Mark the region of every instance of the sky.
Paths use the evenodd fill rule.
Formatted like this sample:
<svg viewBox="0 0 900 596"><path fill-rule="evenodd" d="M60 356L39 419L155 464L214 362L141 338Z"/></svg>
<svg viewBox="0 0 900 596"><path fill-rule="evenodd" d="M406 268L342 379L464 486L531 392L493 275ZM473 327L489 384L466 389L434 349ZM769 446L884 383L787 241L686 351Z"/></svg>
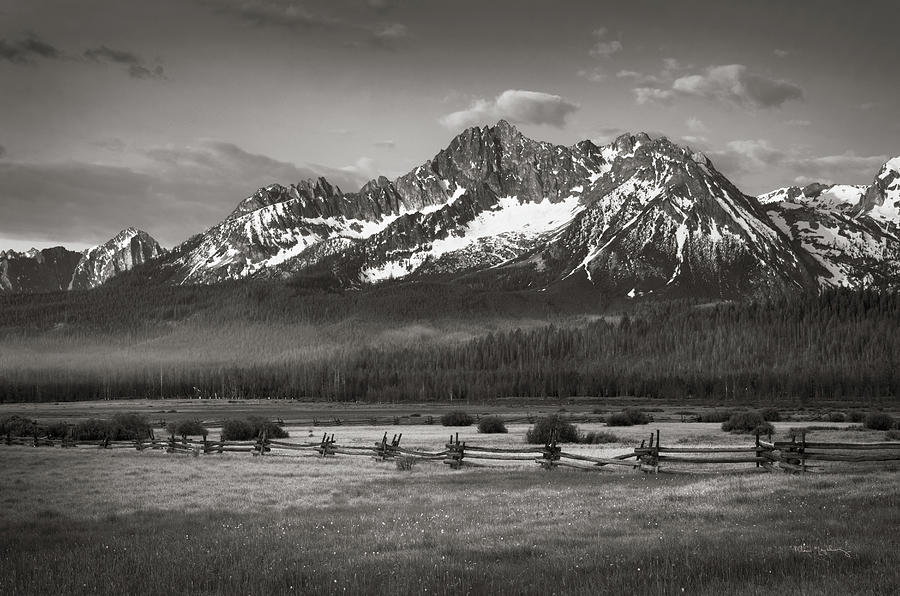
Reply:
<svg viewBox="0 0 900 596"><path fill-rule="evenodd" d="M900 4L893 0L700 1L374 0L0 0L0 250L63 245L77 251L105 241L129 225L144 229L169 248L223 219L239 201L262 186L323 175L350 192L375 175L398 176L429 159L465 128L508 119L530 138L569 145L586 138L602 144L627 131L662 135L703 152L747 194L759 194L785 185L821 182L869 184L882 163L900 153L900 79L898 75Z"/></svg>

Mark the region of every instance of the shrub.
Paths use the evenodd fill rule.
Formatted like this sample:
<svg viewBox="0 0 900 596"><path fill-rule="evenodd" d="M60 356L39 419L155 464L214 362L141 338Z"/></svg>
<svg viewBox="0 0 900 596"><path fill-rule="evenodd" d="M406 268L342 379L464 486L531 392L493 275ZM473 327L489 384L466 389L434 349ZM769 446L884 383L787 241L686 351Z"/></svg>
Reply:
<svg viewBox="0 0 900 596"><path fill-rule="evenodd" d="M417 463L417 459L412 456L399 456L395 461L397 469L401 471L410 471L414 468Z"/></svg>
<svg viewBox="0 0 900 596"><path fill-rule="evenodd" d="M456 410L458 411L454 411L448 412L441 416L441 422L443 426L468 426L474 423L473 417L465 412Z"/></svg>
<svg viewBox="0 0 900 596"><path fill-rule="evenodd" d="M732 413L727 410L712 410L710 411L699 413L699 421L709 423L716 422L720 423L728 421Z"/></svg>
<svg viewBox="0 0 900 596"><path fill-rule="evenodd" d="M63 438L67 436L68 432L69 425L64 422L55 422L47 425L46 430L46 435L51 438Z"/></svg>
<svg viewBox="0 0 900 596"><path fill-rule="evenodd" d="M149 438L151 426L147 418L144 415L136 413L121 413L114 415L111 423L111 427L113 435L111 438L115 440L131 440Z"/></svg>
<svg viewBox="0 0 900 596"><path fill-rule="evenodd" d="M849 415L849 422L859 423L864 422L866 417L865 413L860 411L852 411Z"/></svg>
<svg viewBox="0 0 900 596"><path fill-rule="evenodd" d="M890 430L894 425L894 418L888 414L881 412L871 412L865 418L865 427L874 430Z"/></svg>
<svg viewBox="0 0 900 596"><path fill-rule="evenodd" d="M621 438L612 433L604 431L591 431L586 433L580 438L579 442L586 444L602 444L623 442Z"/></svg>
<svg viewBox="0 0 900 596"><path fill-rule="evenodd" d="M721 427L723 431L734 433L749 433L770 434L774 432L774 428L772 424L766 421L761 413L757 411L749 411L745 412L737 412L731 415L727 421L723 422Z"/></svg>
<svg viewBox="0 0 900 596"><path fill-rule="evenodd" d="M556 437L558 442L578 443L580 437L577 427L561 418L557 415L549 415L538 419L532 428L527 431L526 436L526 442L530 444L544 444L548 443L552 432L556 431Z"/></svg>
<svg viewBox="0 0 900 596"><path fill-rule="evenodd" d="M900 440L900 430L888 430L885 436L886 440L892 441L896 441Z"/></svg>
<svg viewBox="0 0 900 596"><path fill-rule="evenodd" d="M2 418L0 421L0 434L4 435L21 436L31 436L34 431L35 421L30 419L15 415Z"/></svg>
<svg viewBox="0 0 900 596"><path fill-rule="evenodd" d="M842 412L830 412L827 416L827 420L830 422L844 422L846 419L846 415Z"/></svg>
<svg viewBox="0 0 900 596"><path fill-rule="evenodd" d="M77 440L88 441L110 439L114 439L115 435L115 429L111 421L91 418L80 422L74 427L74 438Z"/></svg>
<svg viewBox="0 0 900 596"><path fill-rule="evenodd" d="M649 416L641 410L633 408L626 408L623 412L611 414L606 417L606 426L627 426L647 424L650 420Z"/></svg>
<svg viewBox="0 0 900 596"><path fill-rule="evenodd" d="M221 435L221 440L226 441L236 441L251 440L256 437L256 432L253 426L247 420L241 419L226 419L223 424Z"/></svg>
<svg viewBox="0 0 900 596"><path fill-rule="evenodd" d="M249 417L248 421L254 429L254 438L262 435L263 431L265 431L267 437L271 439L277 439L288 438L289 434L279 423L260 417Z"/></svg>
<svg viewBox="0 0 900 596"><path fill-rule="evenodd" d="M781 421L781 415L779 410L773 407L768 407L759 411L764 420L770 422Z"/></svg>
<svg viewBox="0 0 900 596"><path fill-rule="evenodd" d="M178 435L183 437L190 436L205 436L208 434L208 430L203 426L199 420L193 419L189 419L174 423L168 423L167 428L168 432L173 435Z"/></svg>
<svg viewBox="0 0 900 596"><path fill-rule="evenodd" d="M480 419L477 425L478 432L487 434L492 433L507 433L508 431L502 418L498 416L487 416L487 417Z"/></svg>

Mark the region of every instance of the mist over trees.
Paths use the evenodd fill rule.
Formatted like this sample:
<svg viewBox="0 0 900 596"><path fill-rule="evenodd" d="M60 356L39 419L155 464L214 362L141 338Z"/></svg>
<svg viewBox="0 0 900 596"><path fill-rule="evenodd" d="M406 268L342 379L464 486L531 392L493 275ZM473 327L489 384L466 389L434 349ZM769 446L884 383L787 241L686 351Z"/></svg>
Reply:
<svg viewBox="0 0 900 596"><path fill-rule="evenodd" d="M585 321L581 308L537 293L474 291L441 284L379 288L365 292L312 291L285 284L235 284L221 286L111 288L79 293L0 298L0 358L0 398L4 401L50 401L140 397L288 398L345 401L440 401L505 397L636 396L673 399L712 399L723 401L900 397L900 296L864 291L834 291L753 302L705 304L677 301L630 304L626 312L604 305ZM386 330L439 317L452 328L452 320L508 320L496 330L454 339L418 335L402 342L386 343L365 336L373 328ZM167 338L172 329L186 330L177 354L134 348ZM101 343L122 346L123 357L92 357L87 346ZM345 328L346 338L326 346L315 333L331 333ZM33 361L11 356L13 347L25 345ZM227 323L241 320L242 334L231 336ZM309 341L296 337L297 329L309 329ZM531 320L527 328L514 329L517 320Z"/></svg>

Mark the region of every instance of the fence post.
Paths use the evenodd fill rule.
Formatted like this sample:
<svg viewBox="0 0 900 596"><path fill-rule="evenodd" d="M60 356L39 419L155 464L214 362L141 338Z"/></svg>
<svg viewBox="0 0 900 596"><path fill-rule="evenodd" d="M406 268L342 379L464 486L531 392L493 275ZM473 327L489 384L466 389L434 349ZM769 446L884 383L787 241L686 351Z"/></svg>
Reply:
<svg viewBox="0 0 900 596"><path fill-rule="evenodd" d="M543 450L542 459L538 460L541 467L547 470L554 470L558 465L560 458L561 447L557 446L557 431L552 429L548 439L544 446Z"/></svg>
<svg viewBox="0 0 900 596"><path fill-rule="evenodd" d="M755 436L755 448L754 452L757 459L755 466L756 468L760 468L760 462L758 461L761 456L760 435L759 430L757 430Z"/></svg>
<svg viewBox="0 0 900 596"><path fill-rule="evenodd" d="M453 469L459 469L462 465L462 461L464 457L465 443L460 443L459 439L457 432L455 442L452 433L450 436L450 440L446 445L448 452L444 463L449 465Z"/></svg>

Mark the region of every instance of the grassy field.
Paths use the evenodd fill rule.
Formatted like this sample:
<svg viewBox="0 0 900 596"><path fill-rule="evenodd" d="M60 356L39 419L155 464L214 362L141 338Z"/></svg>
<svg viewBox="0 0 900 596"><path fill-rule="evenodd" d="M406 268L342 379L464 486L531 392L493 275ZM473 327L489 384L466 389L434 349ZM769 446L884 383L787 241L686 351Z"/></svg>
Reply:
<svg viewBox="0 0 900 596"><path fill-rule="evenodd" d="M365 457L251 456L242 454L190 457L151 452L0 447L0 593L253 594L305 593L710 594L896 594L900 589L900 472L896 467L865 473L850 472L800 476L748 472L725 475L645 475L628 469L585 472L572 470L540 471L534 463L455 471L439 463L419 463L410 472ZM404 443L433 447L446 440L447 427L422 426L290 427L292 440L334 431L339 442L365 444L386 432L404 431ZM716 424L686 424L661 421L661 436L682 444L744 444L748 438L723 434ZM608 453L624 453L651 431L649 427L611 429L623 438L620 444L576 447ZM478 435L474 428L462 429L460 437L482 444L520 444L528 425L516 424L507 435ZM862 431L829 430L816 435L863 441L884 435ZM778 433L803 423L777 423Z"/></svg>

